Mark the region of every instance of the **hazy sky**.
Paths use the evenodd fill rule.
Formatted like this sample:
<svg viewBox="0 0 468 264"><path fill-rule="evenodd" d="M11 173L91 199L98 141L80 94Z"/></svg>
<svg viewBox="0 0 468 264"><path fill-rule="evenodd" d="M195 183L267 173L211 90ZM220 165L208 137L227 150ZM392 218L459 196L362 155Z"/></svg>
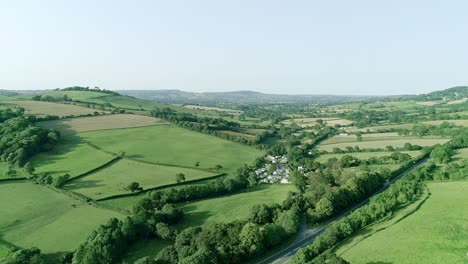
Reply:
<svg viewBox="0 0 468 264"><path fill-rule="evenodd" d="M273 93L318 94L388 94L419 93L468 84L468 1L410 1L310 0L306 1L204 0L125 1L111 0L40 1L0 0L0 89L47 89L77 85L116 89L178 89L188 91L217 91L250 90Z"/></svg>

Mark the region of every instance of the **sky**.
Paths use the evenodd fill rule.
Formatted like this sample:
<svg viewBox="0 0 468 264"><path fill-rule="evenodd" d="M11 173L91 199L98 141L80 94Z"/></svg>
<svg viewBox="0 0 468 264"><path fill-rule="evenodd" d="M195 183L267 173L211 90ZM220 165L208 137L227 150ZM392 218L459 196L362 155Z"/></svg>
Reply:
<svg viewBox="0 0 468 264"><path fill-rule="evenodd" d="M73 86L91 86L114 90L131 89L176 89L195 92L250 90L268 93L289 94L320 94L365 95L418 94L460 85L468 85L468 14L468 1L398 0L387 1L363 0L309 0L305 1L291 0L211 0L148 0L81 0L77 1L29 0L0 0L0 89L50 89Z"/></svg>

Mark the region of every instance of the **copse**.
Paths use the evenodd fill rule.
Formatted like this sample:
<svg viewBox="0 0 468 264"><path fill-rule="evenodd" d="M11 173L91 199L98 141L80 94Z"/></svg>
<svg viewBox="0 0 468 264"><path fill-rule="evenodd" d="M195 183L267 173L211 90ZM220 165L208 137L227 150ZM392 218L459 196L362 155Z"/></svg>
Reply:
<svg viewBox="0 0 468 264"><path fill-rule="evenodd" d="M33 126L29 118L20 117L16 117L7 120L0 124L0 159L4 162L22 167L30 157L39 152L50 150L59 140L59 132L48 130Z"/></svg>

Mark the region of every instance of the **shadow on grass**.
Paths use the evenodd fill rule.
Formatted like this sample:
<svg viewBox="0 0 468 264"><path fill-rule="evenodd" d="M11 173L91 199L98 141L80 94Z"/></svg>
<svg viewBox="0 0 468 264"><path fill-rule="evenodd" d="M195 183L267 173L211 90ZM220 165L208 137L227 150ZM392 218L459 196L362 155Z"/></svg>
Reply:
<svg viewBox="0 0 468 264"><path fill-rule="evenodd" d="M68 184L67 184L65 189L69 190L73 190L85 188L88 188L101 187L106 185L98 183L103 181L101 180L77 180L79 181L74 181Z"/></svg>
<svg viewBox="0 0 468 264"><path fill-rule="evenodd" d="M365 263L367 264L392 264L392 262L378 261L372 261L370 262Z"/></svg>

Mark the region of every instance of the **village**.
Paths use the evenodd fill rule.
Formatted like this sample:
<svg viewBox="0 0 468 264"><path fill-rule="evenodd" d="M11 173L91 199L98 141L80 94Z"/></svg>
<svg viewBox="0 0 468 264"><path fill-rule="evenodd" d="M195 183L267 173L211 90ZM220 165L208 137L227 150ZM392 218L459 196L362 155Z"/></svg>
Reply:
<svg viewBox="0 0 468 264"><path fill-rule="evenodd" d="M256 175L260 178L260 182L265 183L277 183L286 184L290 183L290 170L288 167L288 161L287 157L283 156L272 156L268 155L265 160L269 161L261 167L255 170Z"/></svg>

